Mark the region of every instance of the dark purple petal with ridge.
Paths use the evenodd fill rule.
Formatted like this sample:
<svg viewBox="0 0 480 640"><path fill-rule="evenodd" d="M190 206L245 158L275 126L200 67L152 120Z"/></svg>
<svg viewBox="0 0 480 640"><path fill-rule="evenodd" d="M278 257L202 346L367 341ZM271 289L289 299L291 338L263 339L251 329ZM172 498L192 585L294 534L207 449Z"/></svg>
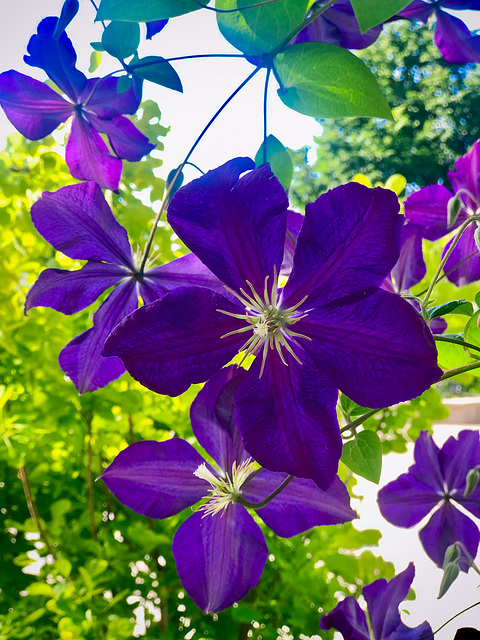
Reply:
<svg viewBox="0 0 480 640"><path fill-rule="evenodd" d="M31 140L38 140L49 134L73 114L73 106L52 89L43 83L18 72L11 70L0 74L0 103L4 110L7 117L13 126L24 136Z"/></svg>
<svg viewBox="0 0 480 640"><path fill-rule="evenodd" d="M446 549L457 541L462 543L465 547L470 555L475 558L480 540L480 534L477 525L469 518L462 513L449 502L444 502L440 508L432 516L429 521L419 532L419 536L426 553L439 567L442 567ZM466 562L462 562L458 565L462 571L468 572L468 566Z"/></svg>
<svg viewBox="0 0 480 640"><path fill-rule="evenodd" d="M270 350L263 373L260 379L261 356L257 357L237 390L235 420L243 439L246 450L265 468L311 479L324 490L331 486L336 476L342 446L336 413L337 389L323 378L305 353L297 349L298 353L304 364L300 365L285 351L284 356L289 366L284 365L275 350Z"/></svg>
<svg viewBox="0 0 480 640"><path fill-rule="evenodd" d="M152 39L152 37L161 32L168 22L168 19L164 19L162 20L152 21L146 22L146 39Z"/></svg>
<svg viewBox="0 0 480 640"><path fill-rule="evenodd" d="M399 527L409 528L419 523L442 499L442 495L409 473L400 475L396 480L389 483L378 492L378 505L383 517L389 522Z"/></svg>
<svg viewBox="0 0 480 640"><path fill-rule="evenodd" d="M234 400L237 387L245 371L234 366L222 369L208 380L191 405L190 414L193 432L199 443L205 450L217 463L222 471L230 473L234 462L240 464L246 456L241 436L234 422Z"/></svg>
<svg viewBox="0 0 480 640"><path fill-rule="evenodd" d="M453 249L444 266L444 272L449 280L459 287L472 283L480 279L480 254L474 238L475 225L471 224L464 231L461 237ZM453 237L444 248L443 255L448 251L452 244Z"/></svg>
<svg viewBox="0 0 480 640"><path fill-rule="evenodd" d="M406 8L402 10L395 16L391 19L405 18L414 21L419 21L426 22L430 16L434 9L430 3L427 3L422 0L413 0Z"/></svg>
<svg viewBox="0 0 480 640"><path fill-rule="evenodd" d="M91 304L107 289L132 274L120 266L91 261L75 272L61 269L45 269L27 294L25 306L25 312L34 307L49 307L68 315L84 309Z"/></svg>
<svg viewBox="0 0 480 640"><path fill-rule="evenodd" d="M465 188L469 191L478 199L480 199L480 142L476 141L465 155L459 158L455 163L455 170L448 172L448 177L455 191ZM475 211L477 205L463 193L461 200Z"/></svg>
<svg viewBox="0 0 480 640"><path fill-rule="evenodd" d="M405 216L407 220L420 226L423 228L423 237L431 241L435 241L445 235L452 229L460 225L466 218L466 214L461 212L455 225L449 229L447 225L447 210L448 202L453 196L452 192L444 186L438 184L425 187L411 194L404 202Z"/></svg>
<svg viewBox="0 0 480 640"><path fill-rule="evenodd" d="M120 376L125 370L120 360L114 357L106 358L101 355L106 338L118 323L138 306L138 295L136 283L133 279L118 286L103 303L95 314L93 327L79 335L64 347L59 356L59 365L72 381L80 394L103 387Z"/></svg>
<svg viewBox="0 0 480 640"><path fill-rule="evenodd" d="M329 613L322 616L320 623L321 630L336 629L342 633L344 640L371 640L371 638L365 613L360 607L354 596L348 596L343 600Z"/></svg>
<svg viewBox="0 0 480 640"><path fill-rule="evenodd" d="M105 78L95 78L89 79L85 88L80 98L80 102L86 102L85 106L85 110L91 111L101 118L111 118L123 114L128 114L132 115L138 110L139 102L132 87L124 92L117 92L119 78L107 77Z"/></svg>
<svg viewBox="0 0 480 640"><path fill-rule="evenodd" d="M431 435L426 431L422 431L417 439L415 443L414 456L415 464L410 467L408 471L416 478L439 493L443 493L444 489L444 477L442 468L440 462L440 450L434 441Z"/></svg>
<svg viewBox="0 0 480 640"><path fill-rule="evenodd" d="M227 293L224 285L194 254L190 253L165 264L145 271L143 279L140 286L140 295L146 304L154 301L162 297L166 293L181 286L199 286L208 288L221 294Z"/></svg>
<svg viewBox="0 0 480 640"><path fill-rule="evenodd" d="M132 162L139 161L145 155L154 149L156 145L150 143L147 137L137 129L129 119L123 116L117 116L110 119L102 119L90 114L89 113L88 119L96 131L107 134L110 145L117 156Z"/></svg>
<svg viewBox="0 0 480 640"><path fill-rule="evenodd" d="M480 448L479 431L474 431L464 430L459 433L457 437L450 436L443 446L439 454L439 461L442 470L442 474L448 488L457 490L457 493L463 494L466 484L466 476L469 470L480 464Z"/></svg>
<svg viewBox="0 0 480 640"><path fill-rule="evenodd" d="M247 511L239 505L230 504L222 515L202 517L202 512L195 513L182 524L174 537L172 549L180 579L187 592L197 605L206 613L212 613L226 608L245 597L250 589L257 584L267 560L268 550L261 530Z"/></svg>
<svg viewBox="0 0 480 640"><path fill-rule="evenodd" d="M437 46L446 61L453 64L463 64L480 62L480 36L472 35L466 25L460 19L440 10L436 10L436 15L437 19L434 39Z"/></svg>
<svg viewBox="0 0 480 640"><path fill-rule="evenodd" d="M122 169L122 160L111 155L106 144L93 126L82 117L74 117L66 149L66 161L72 176L80 180L91 180L97 182L100 187L110 189L114 192L118 190Z"/></svg>
<svg viewBox="0 0 480 640"><path fill-rule="evenodd" d="M380 579L364 587L363 592L367 605L374 638L388 640L422 640L428 638L431 634L431 629L429 624L425 622L415 628L407 627L402 621L398 610L399 606L406 598L415 575L415 568L411 562L405 570L390 580Z"/></svg>
<svg viewBox="0 0 480 640"><path fill-rule="evenodd" d="M292 273L284 289L282 308L293 306L308 294L308 299L301 308L310 308L365 289L374 286L380 286L397 261L400 250L403 217L398 214L399 206L397 196L391 191L378 188L370 189L360 184L350 183L331 190L321 196L313 203L306 206L305 219L297 242Z"/></svg>
<svg viewBox="0 0 480 640"><path fill-rule="evenodd" d="M369 407L383 407L417 397L441 377L443 371L436 365L437 353L432 335L418 312L406 301L399 296L382 290L378 290L371 295L356 299L346 297L344 305L339 301L311 311L306 318L295 324L295 331L310 337L312 341L302 343L322 373L346 395L362 406Z"/></svg>
<svg viewBox="0 0 480 640"><path fill-rule="evenodd" d="M31 212L32 220L38 232L57 250L74 259L101 260L125 266L133 270L131 249L126 231L115 219L98 185L92 181L64 187L54 192L44 192L41 197L32 207Z"/></svg>
<svg viewBox="0 0 480 640"><path fill-rule="evenodd" d="M267 165L255 168L253 161L248 158L236 158L198 178L179 190L173 198L168 210L168 219L174 230L181 239L219 279L236 290L247 287L247 292L251 293L245 282L250 281L258 293L262 296L266 277L270 276L269 286L272 286L274 266L279 274L284 249L288 200L284 190ZM242 173L250 169L254 170L240 178Z"/></svg>
<svg viewBox="0 0 480 640"><path fill-rule="evenodd" d="M143 307L127 318L118 326L106 342L105 355L119 355L130 374L146 387L158 393L174 396L181 394L193 383L204 382L232 359L246 339L243 333L224 338L220 337L245 325L245 323L218 312L218 308L238 313L238 308L221 295L201 287L179 287L161 299Z"/></svg>
<svg viewBox="0 0 480 640"><path fill-rule="evenodd" d="M28 65L41 68L45 71L51 80L75 103L87 84L87 77L76 68L77 57L72 44L66 33L62 33L56 40L53 36L58 22L58 17L47 17L40 22L37 29L37 34L31 37L27 47L28 55L24 55L24 60Z"/></svg>
<svg viewBox="0 0 480 640"><path fill-rule="evenodd" d="M295 211L287 210L287 233L285 239L284 253L280 273L282 275L288 276L292 270L293 264L293 258L295 251L296 244L304 219L303 215Z"/></svg>
<svg viewBox="0 0 480 640"><path fill-rule="evenodd" d="M329 490L323 491L311 480L295 478L267 505L256 512L267 525L278 535L282 537L291 537L317 526L337 524L347 522L358 516L350 507L350 497L344 484L336 477ZM259 474L247 482L242 489L242 496L252 502L256 503L260 502L277 489L286 478L287 474L262 470Z"/></svg>
<svg viewBox="0 0 480 640"><path fill-rule="evenodd" d="M193 505L207 495L210 485L193 474L199 466L205 462L198 452L187 442L178 437L164 442L148 441L136 442L120 452L101 477L109 489L122 503L136 512L151 518L161 519L172 516Z"/></svg>
<svg viewBox="0 0 480 640"><path fill-rule="evenodd" d="M423 229L418 225L407 221L403 228L402 239L402 245L399 258L393 270L397 292L402 293L421 281L426 273L426 266L423 257L422 245L423 233Z"/></svg>

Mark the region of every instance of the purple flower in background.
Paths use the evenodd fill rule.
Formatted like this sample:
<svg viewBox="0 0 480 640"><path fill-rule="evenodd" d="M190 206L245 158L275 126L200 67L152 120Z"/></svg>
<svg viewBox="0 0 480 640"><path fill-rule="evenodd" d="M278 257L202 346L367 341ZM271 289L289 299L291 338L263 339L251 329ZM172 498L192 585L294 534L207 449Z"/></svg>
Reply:
<svg viewBox="0 0 480 640"><path fill-rule="evenodd" d="M473 558L476 556L480 537L477 525L468 517L455 507L456 502L475 516L480 518L480 486L476 488L469 496L465 498L466 477L469 470L480 464L480 448L479 433L475 431L463 431L458 434L458 439L451 436L440 450L427 432L422 432L415 444L415 464L409 468L408 472L387 485L379 491L378 502L380 510L385 519L397 526L408 528L417 524L431 512L433 508L438 507L418 535L427 554L438 566L442 567L446 549L456 542L462 543ZM468 570L460 565L463 571Z"/></svg>
<svg viewBox="0 0 480 640"><path fill-rule="evenodd" d="M268 550L261 530L247 511L238 501L245 500L258 504L273 493L286 479L286 475L263 470L254 472L254 463L245 450L233 417L234 395L245 370L229 367L212 377L200 392L191 407L192 429L199 443L214 460L218 470L206 462L188 442L177 438L162 442L137 442L122 451L101 476L108 487L121 502L137 512L158 520L174 515L205 498L209 500L181 525L173 539L173 553L182 584L198 606L206 613L218 611L243 598L259 580L268 556ZM348 491L337 477L331 488L324 492L309 480L294 478L273 500L256 512L278 536L290 537L316 526L343 523L357 517L350 507Z"/></svg>
<svg viewBox="0 0 480 640"><path fill-rule="evenodd" d="M455 64L463 64L480 62L480 36L472 35L463 21L444 10L442 8L454 10L480 10L480 0L443 0L431 2L425 2L421 0L415 0L393 18L405 18L415 21L426 22L433 13L436 17L436 24L434 40L436 45L447 62Z"/></svg>
<svg viewBox="0 0 480 640"><path fill-rule="evenodd" d="M278 277L284 252L288 201L284 190L267 165L255 169L252 159L238 157L177 191L170 205L168 219L176 234L225 285L224 295L202 288L182 287L127 317L105 343L105 354L119 356L132 376L154 391L176 397L193 383L205 381L238 354L257 356L237 388L235 418L248 452L265 468L312 479L322 488L327 488L335 478L342 446L336 414L338 388L361 406L380 407L416 397L440 377L433 339L421 317L406 301L378 288L397 261L403 217L398 215L398 200L392 192L351 183L330 191L308 206L296 245L291 274L284 288L278 288Z"/></svg>
<svg viewBox="0 0 480 640"><path fill-rule="evenodd" d="M406 598L411 584L415 575L415 567L411 562L404 571L388 581L384 579L379 579L363 588L363 595L366 601L372 633L371 635L365 611L361 609L354 596L349 596L339 603L336 608L322 617L320 624L321 629L336 629L342 633L344 640L423 640L433 635L430 625L426 621L414 628L407 627L402 621L398 610L399 606Z"/></svg>
<svg viewBox="0 0 480 640"><path fill-rule="evenodd" d="M49 134L72 115L72 127L66 149L66 161L72 176L81 180L94 180L103 188L118 189L122 168L121 158L131 161L138 161L155 147L123 114L134 114L140 104L132 88L122 93L117 92L117 78L88 78L76 68L76 53L70 40L64 32L56 40L53 36L57 23L57 17L47 17L39 23L37 34L30 39L27 49L30 55L24 57L27 64L43 69L64 94L65 98L43 83L14 70L6 71L0 75L0 103L13 126L28 139L37 140ZM114 154L110 153L100 134L106 134Z"/></svg>
<svg viewBox="0 0 480 640"><path fill-rule="evenodd" d="M405 202L405 215L408 220L423 227L423 237L431 241L435 241L448 233L461 224L477 211L477 204L472 198L465 194L460 196L464 206L461 210L456 222L450 229L447 223L447 209L449 200L453 197L452 192L443 185L436 184L422 188L409 196ZM444 269L448 279L459 287L480 279L480 255L476 246L474 238L475 225L471 224L466 229L446 262ZM448 171L448 177L456 194L462 189L467 190L478 202L480 198L480 142L476 141L469 152L455 162L455 171ZM448 250L452 242L452 239L445 247L444 253Z"/></svg>
<svg viewBox="0 0 480 640"><path fill-rule="evenodd" d="M101 353L106 337L122 318L138 307L138 296L148 303L159 298L167 291L181 284L199 284L216 288L216 279L192 253L165 265L139 272L139 256L134 257L126 231L115 219L98 184L91 182L85 182L62 188L53 193L45 192L31 209L32 220L38 232L55 248L71 258L88 261L81 269L74 271L50 268L43 271L27 295L25 310L40 306L53 308L65 314L72 314L90 305L108 288L117 285L94 315L93 327L75 338L61 351L59 360L61 368L72 380L80 393L94 390L119 377L125 370L119 358L102 358Z"/></svg>
<svg viewBox="0 0 480 640"><path fill-rule="evenodd" d="M379 25L362 34L353 9L349 0L337 0L333 6L328 9L301 31L294 43L314 41L332 43L350 49L363 49L374 43L380 35L383 25Z"/></svg>

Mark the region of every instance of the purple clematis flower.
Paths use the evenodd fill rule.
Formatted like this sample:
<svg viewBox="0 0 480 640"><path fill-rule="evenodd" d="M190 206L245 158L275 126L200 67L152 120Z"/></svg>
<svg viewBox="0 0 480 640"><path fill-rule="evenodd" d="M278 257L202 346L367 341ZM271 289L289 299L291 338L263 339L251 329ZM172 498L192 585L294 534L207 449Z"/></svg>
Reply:
<svg viewBox="0 0 480 640"><path fill-rule="evenodd" d="M328 9L301 31L294 43L314 41L332 43L350 49L362 49L366 48L375 42L381 33L383 25L379 25L362 34L353 9L349 0L337 0L333 6Z"/></svg>
<svg viewBox="0 0 480 640"><path fill-rule="evenodd" d="M168 219L176 234L225 285L224 295L201 288L183 287L127 317L114 331L105 344L105 354L119 356L132 376L154 391L174 396L184 392L191 384L207 380L239 352L255 358L237 391L235 418L248 452L265 468L312 479L322 488L328 488L336 475L342 445L335 410L339 388L361 406L379 407L416 397L440 377L433 338L420 316L407 302L378 288L398 259L402 221L394 193L353 184L337 187L308 206L296 245L291 274L283 289L278 283L286 232L288 201L284 190L267 165L254 169L253 160L238 157L177 191L170 205Z"/></svg>
<svg viewBox="0 0 480 640"><path fill-rule="evenodd" d="M451 436L440 450L427 432L422 432L415 444L415 464L409 468L408 472L381 489L378 495L378 502L381 513L388 521L397 526L409 528L417 524L437 507L427 524L421 529L419 536L426 553L438 566L442 567L446 548L456 542L461 542L474 559L477 552L480 536L477 526L473 521L456 508L455 503L470 511L476 518L480 517L480 486L476 488L468 497L464 497L467 472L480 464L480 444L478 431L461 431L457 439ZM462 563L461 568L468 571Z"/></svg>
<svg viewBox="0 0 480 640"><path fill-rule="evenodd" d="M90 305L108 288L117 285L94 315L94 326L71 341L62 351L59 359L61 368L72 380L80 393L94 390L119 377L125 370L119 358L102 358L101 353L105 339L119 321L138 307L138 296L148 303L161 297L165 292L185 283L216 287L216 279L194 255L188 255L161 266L139 271L140 258L133 255L126 231L115 219L98 184L91 182L85 182L62 188L53 193L45 192L31 209L32 220L38 232L55 248L71 258L88 261L80 270L72 271L50 268L43 271L27 295L25 311L38 306L49 307L66 314L72 314Z"/></svg>
<svg viewBox="0 0 480 640"><path fill-rule="evenodd" d="M388 581L384 579L377 580L363 588L363 595L366 601L372 633L371 635L365 611L361 609L354 596L349 596L339 603L336 608L322 617L320 624L321 629L336 629L342 633L344 640L423 640L433 635L431 627L426 621L414 628L407 627L402 621L398 610L399 606L406 598L415 574L415 566L411 562L404 571Z"/></svg>
<svg viewBox="0 0 480 640"><path fill-rule="evenodd" d="M122 168L121 158L131 161L138 161L155 147L123 114L134 114L138 108L139 102L132 88L122 93L117 92L118 78L88 78L76 68L76 53L70 40L64 32L56 40L53 36L57 23L57 17L47 17L39 23L37 34L30 39L27 49L30 55L25 57L25 63L41 68L66 96L64 97L43 83L14 70L10 70L0 74L0 103L13 126L28 139L35 140L43 138L73 115L72 127L66 149L66 161L72 176L81 180L94 180L103 188L118 189ZM113 151L112 156L100 134L106 134Z"/></svg>
<svg viewBox="0 0 480 640"><path fill-rule="evenodd" d="M426 22L433 13L436 17L435 43L446 61L455 64L463 64L480 62L480 36L472 35L463 21L447 12L442 8L454 10L480 10L480 0L436 0L428 3L421 0L415 0L393 18L405 18L415 21Z"/></svg>
<svg viewBox="0 0 480 640"><path fill-rule="evenodd" d="M199 443L214 460L219 469L212 467L187 441L177 438L162 442L137 442L122 451L104 473L102 479L121 502L137 512L152 518L162 519L177 514L206 497L207 501L179 527L173 541L173 553L182 584L198 606L206 613L218 611L243 598L259 580L268 556L268 550L261 530L241 503L244 499L253 504L259 504L286 481L286 474L254 469L254 463L245 450L233 418L234 394L245 371L231 366L214 375L200 392L191 407L192 429ZM357 517L349 504L349 495L343 484L337 477L329 491L322 491L310 480L294 478L275 498L256 512L278 536L290 537L316 526L343 523Z"/></svg>
<svg viewBox="0 0 480 640"><path fill-rule="evenodd" d="M459 226L477 211L477 203L468 195L464 193L461 197L464 206L461 210L455 224L449 228L447 222L447 209L449 200L453 197L452 192L443 185L436 184L422 188L409 196L404 203L406 217L409 221L419 225L423 228L423 236L430 241L435 241ZM474 240L475 225L471 224L465 231L446 262L444 269L448 279L459 287L480 279L480 256ZM480 142L476 140L469 152L455 162L455 171L448 171L448 177L453 187L455 194L462 190L468 191L476 200L480 202ZM444 253L451 247L452 239L445 247Z"/></svg>

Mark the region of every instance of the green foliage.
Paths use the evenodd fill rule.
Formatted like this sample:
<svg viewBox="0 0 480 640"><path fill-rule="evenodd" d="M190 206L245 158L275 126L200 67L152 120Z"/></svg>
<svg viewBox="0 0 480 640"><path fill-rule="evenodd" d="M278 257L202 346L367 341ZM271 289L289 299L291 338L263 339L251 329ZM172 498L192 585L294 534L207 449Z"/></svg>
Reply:
<svg viewBox="0 0 480 640"><path fill-rule="evenodd" d="M157 56L148 56L144 58L137 59L129 66L129 70L136 76L144 80L148 80L156 84L181 92L183 92L181 80L172 65L161 57Z"/></svg>
<svg viewBox="0 0 480 640"><path fill-rule="evenodd" d="M256 4L251 0L216 0L216 9L229 10L238 8L240 10L226 13L217 13L217 20L219 29L225 39L236 48L249 56L256 56L269 53L288 41L290 35L303 21L307 12L308 0L282 0L254 8L250 8L241 11L242 7L250 6Z"/></svg>
<svg viewBox="0 0 480 640"><path fill-rule="evenodd" d="M378 435L373 431L366 430L356 434L355 438L344 443L341 461L354 473L361 476L374 483L378 484L380 479L382 464L382 446Z"/></svg>
<svg viewBox="0 0 480 640"><path fill-rule="evenodd" d="M275 72L280 85L278 92L280 99L289 107L301 113L319 118L335 118L349 116L373 116L383 118L391 118L388 105L373 75L361 60L344 48L331 44L316 42L308 42L290 46L275 58Z"/></svg>
<svg viewBox="0 0 480 640"><path fill-rule="evenodd" d="M281 142L274 135L268 135L266 141L266 145L262 142L260 147L255 156L255 162L256 166L262 165L266 156L266 162L269 163L273 172L287 192L293 177L293 163L287 150ZM266 146L266 151L264 153L264 146Z"/></svg>
<svg viewBox="0 0 480 640"><path fill-rule="evenodd" d="M140 22L152 21L171 18L197 10L201 8L195 0L102 0L97 15L97 20L112 20Z"/></svg>
<svg viewBox="0 0 480 640"><path fill-rule="evenodd" d="M352 7L363 34L370 29L386 21L410 4L412 0L352 0Z"/></svg>
<svg viewBox="0 0 480 640"><path fill-rule="evenodd" d="M140 40L140 29L138 24L133 23L112 21L105 29L102 36L102 44L105 51L117 59L122 60L134 54L139 46Z"/></svg>

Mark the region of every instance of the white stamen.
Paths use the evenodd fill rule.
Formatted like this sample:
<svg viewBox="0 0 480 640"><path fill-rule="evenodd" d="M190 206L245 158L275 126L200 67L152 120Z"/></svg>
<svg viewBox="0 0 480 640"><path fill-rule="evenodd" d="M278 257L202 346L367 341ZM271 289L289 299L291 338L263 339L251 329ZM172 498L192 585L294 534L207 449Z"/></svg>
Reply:
<svg viewBox="0 0 480 640"><path fill-rule="evenodd" d="M208 482L213 487L207 491L210 494L208 502L200 507L200 510L204 511L203 517L210 515L214 515L223 511L227 508L230 503L234 503L241 495L241 489L247 478L253 471L256 463L249 458L239 465L234 461L232 465L232 469L230 474L227 473L225 478L213 474L203 462L194 472L194 475Z"/></svg>

